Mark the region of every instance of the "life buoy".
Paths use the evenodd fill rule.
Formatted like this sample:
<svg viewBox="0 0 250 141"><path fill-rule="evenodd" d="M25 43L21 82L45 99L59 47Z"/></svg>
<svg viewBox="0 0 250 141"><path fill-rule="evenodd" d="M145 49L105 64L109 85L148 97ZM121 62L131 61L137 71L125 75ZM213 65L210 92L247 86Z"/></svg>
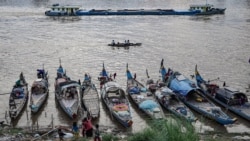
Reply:
<svg viewBox="0 0 250 141"><path fill-rule="evenodd" d="M128 110L128 106L124 104L117 104L119 105L115 105L113 108L113 110L118 111L127 111Z"/></svg>

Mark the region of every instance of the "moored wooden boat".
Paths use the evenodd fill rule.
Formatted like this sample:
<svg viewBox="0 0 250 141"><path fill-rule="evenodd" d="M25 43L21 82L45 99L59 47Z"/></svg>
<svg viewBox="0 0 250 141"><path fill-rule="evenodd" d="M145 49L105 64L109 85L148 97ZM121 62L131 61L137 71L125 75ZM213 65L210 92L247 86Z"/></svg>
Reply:
<svg viewBox="0 0 250 141"><path fill-rule="evenodd" d="M205 81L201 76L199 72L198 71L197 66L196 64L195 71L195 79L199 87L204 91L205 95L211 99L215 102L219 104L225 108L238 115L239 116L248 120L250 120L250 104L248 98L246 94L234 88L227 86L226 87L224 82L224 86L220 87L219 84L215 83L215 81L219 79L214 79L216 80L214 81Z"/></svg>
<svg viewBox="0 0 250 141"><path fill-rule="evenodd" d="M98 118L100 114L100 101L98 92L96 86L95 88L95 84L92 83L90 75L86 74L85 73L84 79L82 83L82 87L81 98L82 104L84 108L89 114L93 118Z"/></svg>
<svg viewBox="0 0 250 141"><path fill-rule="evenodd" d="M79 100L79 96L78 96L80 93L81 87L77 81L70 80L70 78L66 75L65 71L60 64L60 65L57 71L57 76L55 80L55 94L56 100L59 104L60 106L63 110L70 118L74 119L78 117Z"/></svg>
<svg viewBox="0 0 250 141"><path fill-rule="evenodd" d="M103 68L98 79L100 82L100 92L101 98L104 103L108 109L110 113L112 120L114 116L114 118L125 127L130 127L132 124L133 123L132 118L129 101L128 100L125 95L125 92L118 83L112 80L111 76L109 76L105 68L104 63L103 64ZM114 75L114 80L116 76L116 72Z"/></svg>
<svg viewBox="0 0 250 141"><path fill-rule="evenodd" d="M222 111L220 107L217 106L206 97L203 95L205 95L203 91L193 82L180 73L176 71L174 71L170 69L166 72L162 59L161 66L161 74L164 79L163 81L166 82L167 86L177 94L180 99L181 100L188 106L192 109L206 117L207 117L223 125L229 124L233 124L236 120L235 118L232 118Z"/></svg>
<svg viewBox="0 0 250 141"><path fill-rule="evenodd" d="M184 103L180 101L177 95L170 89L166 86L163 86L156 89L155 95L159 103L167 110L176 116L187 120L188 121L192 122L197 120L193 113Z"/></svg>
<svg viewBox="0 0 250 141"><path fill-rule="evenodd" d="M141 83L134 78L133 78L131 73L129 69L127 64L127 72L126 70L127 76L127 87L126 91L128 94L128 95L136 105L136 106L150 117L150 118L155 119L160 119L164 118L164 115L162 110L160 106L156 100L153 94L147 91L146 87Z"/></svg>
<svg viewBox="0 0 250 141"><path fill-rule="evenodd" d="M37 69L37 78L33 83L31 87L30 105L29 107L30 107L32 113L37 113L40 109L41 107L45 102L48 97L49 93L48 74L44 69Z"/></svg>
<svg viewBox="0 0 250 141"><path fill-rule="evenodd" d="M105 83L101 89L100 91L101 93L101 97L104 103L108 109L110 113L112 118L114 117L115 119L125 127L131 127L132 123L133 123L132 118L129 101L128 100L125 95L125 92L117 82L113 81L108 81L110 82Z"/></svg>
<svg viewBox="0 0 250 141"><path fill-rule="evenodd" d="M19 116L24 108L25 110L25 105L27 104L28 98L29 97L28 84L25 79L22 72L21 73L19 77L19 81L18 79L12 89L9 99L9 115L12 120L14 120L19 117Z"/></svg>

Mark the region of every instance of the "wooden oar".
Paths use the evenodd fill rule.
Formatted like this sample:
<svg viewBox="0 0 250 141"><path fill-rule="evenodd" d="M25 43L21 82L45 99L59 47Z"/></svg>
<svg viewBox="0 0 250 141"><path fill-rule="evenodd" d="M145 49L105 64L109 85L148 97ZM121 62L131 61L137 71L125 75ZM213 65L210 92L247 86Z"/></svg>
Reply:
<svg viewBox="0 0 250 141"><path fill-rule="evenodd" d="M146 72L147 78L151 78L150 77L148 73L148 70L146 68Z"/></svg>

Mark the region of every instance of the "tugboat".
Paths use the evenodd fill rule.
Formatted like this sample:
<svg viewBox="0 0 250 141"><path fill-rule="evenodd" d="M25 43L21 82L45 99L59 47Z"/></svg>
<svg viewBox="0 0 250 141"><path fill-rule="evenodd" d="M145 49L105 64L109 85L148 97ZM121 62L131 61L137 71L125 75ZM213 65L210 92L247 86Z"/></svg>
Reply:
<svg viewBox="0 0 250 141"><path fill-rule="evenodd" d="M224 13L226 9L227 8L214 8L214 6L210 4L204 4L200 5L190 5L190 11L197 11L197 10L201 12L194 14L197 15L209 15L220 14L224 14Z"/></svg>
<svg viewBox="0 0 250 141"><path fill-rule="evenodd" d="M51 10L46 11L45 14L47 16L77 16L76 13L80 8L82 6L73 5L69 5L61 6L58 4L54 4L48 8L51 8Z"/></svg>

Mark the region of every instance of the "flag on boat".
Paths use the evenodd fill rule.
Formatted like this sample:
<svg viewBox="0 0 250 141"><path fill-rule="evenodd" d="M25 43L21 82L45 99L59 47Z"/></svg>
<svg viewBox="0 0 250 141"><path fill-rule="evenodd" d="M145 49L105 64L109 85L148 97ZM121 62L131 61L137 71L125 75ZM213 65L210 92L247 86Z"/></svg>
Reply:
<svg viewBox="0 0 250 141"><path fill-rule="evenodd" d="M197 68L197 64L195 67L195 77L198 83L202 83L205 82L201 76L200 75Z"/></svg>
<svg viewBox="0 0 250 141"><path fill-rule="evenodd" d="M128 68L128 63L127 65L127 69L126 73L127 75L127 79L133 79L132 75Z"/></svg>
<svg viewBox="0 0 250 141"><path fill-rule="evenodd" d="M101 76L105 76L108 77L108 75L105 69L104 62L103 64L103 68L101 74Z"/></svg>

